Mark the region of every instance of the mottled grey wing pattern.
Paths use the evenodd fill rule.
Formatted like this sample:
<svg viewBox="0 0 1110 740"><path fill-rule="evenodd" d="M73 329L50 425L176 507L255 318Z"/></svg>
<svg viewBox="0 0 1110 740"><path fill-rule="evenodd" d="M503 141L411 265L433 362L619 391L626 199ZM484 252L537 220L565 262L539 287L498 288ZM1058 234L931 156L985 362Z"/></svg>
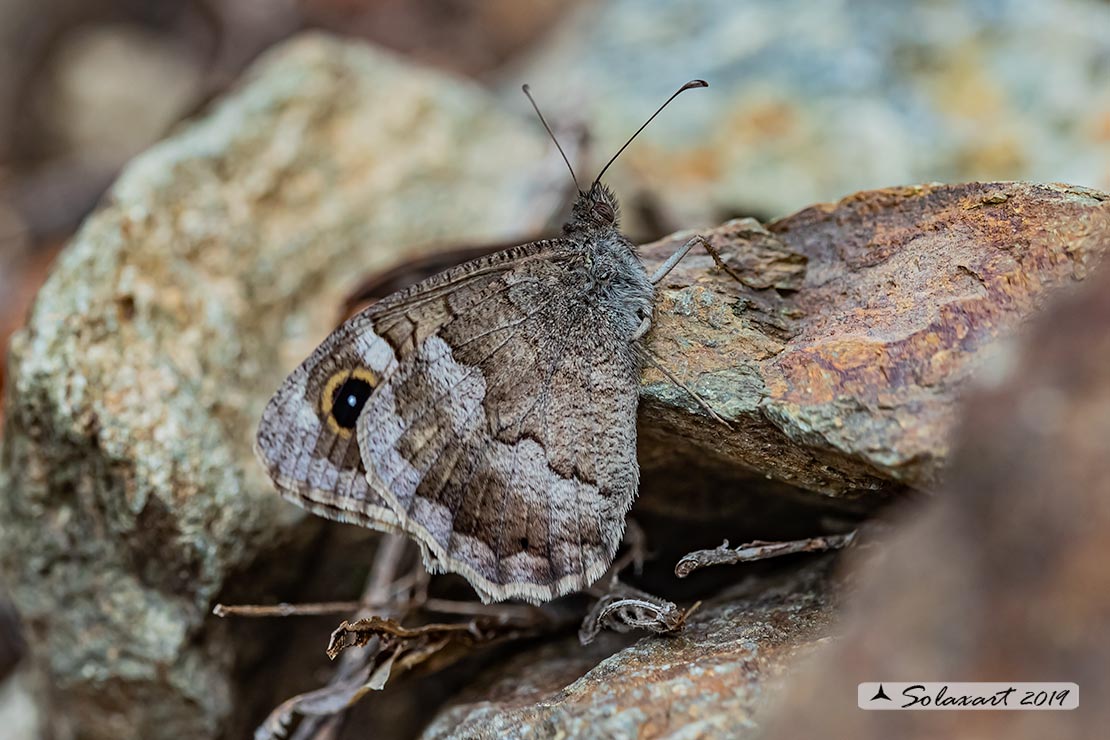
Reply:
<svg viewBox="0 0 1110 740"><path fill-rule="evenodd" d="M255 451L284 497L321 516L386 531L398 530L398 518L368 483L353 423L341 427L333 415L339 389L351 378L363 379L372 390L397 369L399 355L403 356L456 315L451 306L461 306L499 288L502 274L523 249L519 248L449 270L391 296L344 322L285 380L264 411L255 444ZM374 332L375 320L385 320L393 327L389 343Z"/></svg>
<svg viewBox="0 0 1110 740"><path fill-rule="evenodd" d="M558 240L528 244L452 269L387 298L342 324L287 379L264 411L255 450L284 496L319 515L383 530L409 532L421 545L430 568L463 573L486 601L517 596L538 602L587 586L609 566L623 531L624 517L636 491L635 431L638 367L627 341L614 336L607 314L587 300L589 279L584 253L566 241ZM368 394L355 422L336 415L351 380L364 384Z"/></svg>
<svg viewBox="0 0 1110 740"><path fill-rule="evenodd" d="M375 332L398 350L403 360L370 398L358 422L359 445L374 489L379 491L406 531L416 537L433 557L432 567L463 574L486 601L517 597L539 602L588 586L608 568L622 536L625 516L636 493L635 422L639 369L628 338L618 336L602 307L587 299L590 278L582 251L559 252L555 242L544 259L521 259L484 290L455 291L440 300L453 318L432 330L402 304L374 318Z"/></svg>
<svg viewBox="0 0 1110 740"><path fill-rule="evenodd" d="M347 378L366 373L381 378L393 370L397 363L392 348L373 333L371 319L363 313L350 319L330 335L286 380L263 412L254 450L284 497L321 516L385 531L398 531L398 518L368 483L354 431L340 428L329 417L330 406L335 400L326 396Z"/></svg>

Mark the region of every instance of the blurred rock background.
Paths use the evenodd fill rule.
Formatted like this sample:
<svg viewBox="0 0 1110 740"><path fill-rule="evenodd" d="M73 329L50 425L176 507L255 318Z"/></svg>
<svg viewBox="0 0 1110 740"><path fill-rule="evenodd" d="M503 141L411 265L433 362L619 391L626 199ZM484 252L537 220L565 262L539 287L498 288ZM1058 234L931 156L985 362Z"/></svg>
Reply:
<svg viewBox="0 0 1110 740"><path fill-rule="evenodd" d="M560 128L588 131L588 146L575 162L583 178L592 173L672 90L690 77L706 78L712 88L683 98L681 116L662 116L611 171L634 234L643 241L678 229L714 224L732 216L778 217L815 202L834 199L861 189L922 182L1014 179L1067 182L1110 191L1110 4L1104 0L787 1L544 0L525 4L504 0L192 0L0 0L0 352L23 317L54 256L126 162L227 91L257 54L301 30L314 28L367 41L486 86L509 115L531 116L518 85L528 80L548 118ZM34 737L34 709L10 675L24 650L12 617L0 605L0 725Z"/></svg>
<svg viewBox="0 0 1110 740"><path fill-rule="evenodd" d="M524 4L503 0L165 0L3 0L0 4L0 347L19 321L52 256L127 161L230 85L260 51L302 29L318 28L388 47L410 59L476 79L497 92L507 109L528 115L518 85L527 80L556 125L585 125L593 145L579 167L591 173L674 87L695 76L711 81L712 91L684 98L682 117L662 117L616 165L611 178L624 197L631 225L644 239L681 228L714 224L731 215L782 216L794 209L862 189L919 182L1024 179L1110 188L1110 3L1098 0L931 0L893 4L877 0L845 2L695 0L679 4L658 0L545 0Z"/></svg>

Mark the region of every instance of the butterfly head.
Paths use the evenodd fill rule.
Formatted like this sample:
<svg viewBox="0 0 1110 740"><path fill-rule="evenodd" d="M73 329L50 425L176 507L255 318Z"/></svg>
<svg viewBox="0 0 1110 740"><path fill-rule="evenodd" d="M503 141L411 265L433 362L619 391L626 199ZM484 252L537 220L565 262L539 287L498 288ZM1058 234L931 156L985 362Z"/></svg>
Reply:
<svg viewBox="0 0 1110 740"><path fill-rule="evenodd" d="M564 232L569 234L584 230L595 230L614 229L619 227L619 204L614 193L607 187L600 183L595 183L589 191L581 191L573 207L570 221L564 225Z"/></svg>
<svg viewBox="0 0 1110 740"><path fill-rule="evenodd" d="M690 89L708 87L708 83L702 80L691 80L681 87L665 101L625 143L601 170L588 190L582 191L569 160L531 95L528 85L523 85L523 91L535 110L538 117L566 163L575 184L579 189L579 195L573 207L571 220L564 226L564 231L567 235L587 230L606 230L619 228L619 207L615 196L612 191L600 182L607 170L636 137L673 100L681 93Z"/></svg>

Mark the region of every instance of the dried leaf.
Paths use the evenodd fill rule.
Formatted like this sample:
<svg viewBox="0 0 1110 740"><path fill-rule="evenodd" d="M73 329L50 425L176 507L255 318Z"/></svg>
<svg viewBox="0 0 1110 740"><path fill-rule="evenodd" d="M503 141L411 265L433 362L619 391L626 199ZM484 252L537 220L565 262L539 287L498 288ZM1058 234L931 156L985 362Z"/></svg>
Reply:
<svg viewBox="0 0 1110 740"><path fill-rule="evenodd" d="M600 598L584 619L579 631L580 643L586 645L593 641L604 628L623 633L638 629L642 629L661 634L673 633L682 629L688 617L700 606L700 601L687 609L682 609L674 603L615 581L609 593Z"/></svg>
<svg viewBox="0 0 1110 740"><path fill-rule="evenodd" d="M351 623L345 621L333 633L327 651L328 655L334 659L348 648L364 645L375 639L380 641L380 655L390 655L398 668L407 670L432 660L434 669L455 661L477 648L505 640L525 638L559 629L564 621L542 610L530 610L528 619L519 618L516 611L507 611L503 616L478 616L467 622L447 624L434 623L413 628L405 628L395 620L374 616Z"/></svg>
<svg viewBox="0 0 1110 740"><path fill-rule="evenodd" d="M384 684L384 679L376 686L380 668L371 672L371 666L367 666L350 681L339 684L331 685L295 696L287 700L274 709L266 719L255 731L255 740L272 740L285 737L294 713L304 716L325 717L331 716L355 704L366 693L371 690L379 690ZM392 656L383 663L387 666L392 666ZM386 679L390 670L386 667Z"/></svg>

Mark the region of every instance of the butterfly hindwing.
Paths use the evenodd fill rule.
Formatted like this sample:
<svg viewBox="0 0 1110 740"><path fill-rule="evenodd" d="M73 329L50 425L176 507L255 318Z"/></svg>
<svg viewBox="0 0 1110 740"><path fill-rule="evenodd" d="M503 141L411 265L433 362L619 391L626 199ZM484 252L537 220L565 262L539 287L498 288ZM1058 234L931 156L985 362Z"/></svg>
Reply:
<svg viewBox="0 0 1110 740"><path fill-rule="evenodd" d="M340 397L340 391L374 386L396 367L396 358L391 347L373 332L371 321L363 314L350 319L337 329L285 381L264 410L255 445L256 453L284 497L319 515L386 531L397 531L398 519L377 493L368 485L353 423L336 408L347 400Z"/></svg>

